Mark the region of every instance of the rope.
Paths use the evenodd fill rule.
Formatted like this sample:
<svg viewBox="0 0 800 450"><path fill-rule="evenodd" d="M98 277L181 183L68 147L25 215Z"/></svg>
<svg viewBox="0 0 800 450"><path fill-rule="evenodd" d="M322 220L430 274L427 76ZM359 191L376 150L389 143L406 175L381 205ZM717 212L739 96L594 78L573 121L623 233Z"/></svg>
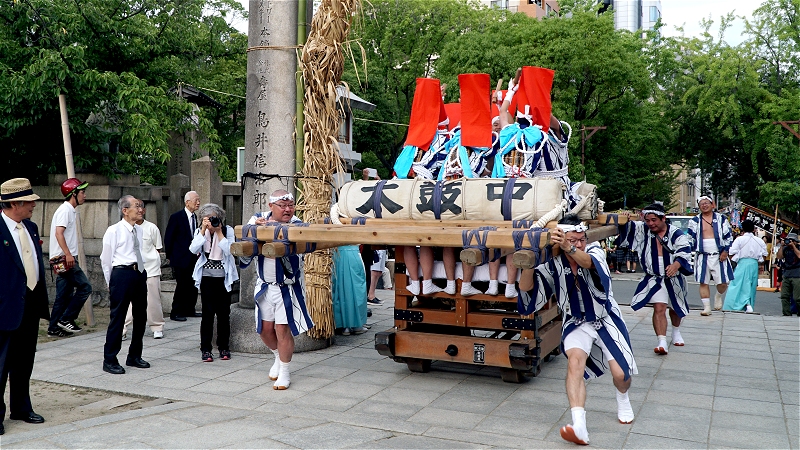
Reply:
<svg viewBox="0 0 800 450"><path fill-rule="evenodd" d="M303 46L256 46L247 48L246 52L261 50L294 50L303 48Z"/></svg>
<svg viewBox="0 0 800 450"><path fill-rule="evenodd" d="M562 200L560 204L556 205L552 210L541 217L531 228L542 228L549 222L553 221L558 220L562 217L563 213L567 208L567 200Z"/></svg>
<svg viewBox="0 0 800 450"><path fill-rule="evenodd" d="M330 222L334 224L342 224L342 223L340 219L340 214L339 212L338 203L333 203L331 207L330 218Z"/></svg>

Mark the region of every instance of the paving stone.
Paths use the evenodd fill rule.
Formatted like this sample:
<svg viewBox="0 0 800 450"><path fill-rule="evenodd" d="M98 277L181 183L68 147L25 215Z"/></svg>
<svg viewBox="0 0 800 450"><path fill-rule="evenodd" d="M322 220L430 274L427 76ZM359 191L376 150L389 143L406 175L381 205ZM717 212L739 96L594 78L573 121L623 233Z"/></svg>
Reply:
<svg viewBox="0 0 800 450"><path fill-rule="evenodd" d="M786 426L783 420L776 420L772 417L768 417L724 411L713 411L712 417L714 428L727 429L734 429L746 431L751 431L773 433L781 434L786 432Z"/></svg>
<svg viewBox="0 0 800 450"><path fill-rule="evenodd" d="M376 448L399 449L454 449L485 448L486 446L479 444L468 443L424 436L417 436L399 435L350 447L357 448L371 449Z"/></svg>
<svg viewBox="0 0 800 450"><path fill-rule="evenodd" d="M682 439L706 443L711 422L711 412L703 409L649 403L642 406L633 424L631 431L637 433L672 438L679 435Z"/></svg>
<svg viewBox="0 0 800 450"><path fill-rule="evenodd" d="M294 405L312 407L334 411L346 411L362 401L362 398L355 398L351 396L333 394L329 393L310 392L291 403Z"/></svg>
<svg viewBox="0 0 800 450"><path fill-rule="evenodd" d="M574 444L565 442L561 443L555 443L546 441L515 436L504 433L500 434L483 431L472 431L441 427L430 427L432 428L425 432L425 436L436 437L458 441L472 443L476 443L485 446L492 446L500 448L552 449L553 448L575 448Z"/></svg>
<svg viewBox="0 0 800 450"><path fill-rule="evenodd" d="M406 420L421 410L422 406L407 405L380 401L370 398L354 406L347 412L356 411L360 413L399 420Z"/></svg>
<svg viewBox="0 0 800 450"><path fill-rule="evenodd" d="M259 438L261 439L256 439L239 442L218 447L224 449L257 449L255 448L264 449L293 449L295 447L267 438Z"/></svg>
<svg viewBox="0 0 800 450"><path fill-rule="evenodd" d="M776 389L769 390L744 387L737 387L725 386L718 381L715 392L715 396L719 401L721 398L738 399L746 399L764 402L771 402L780 404L781 401L780 394Z"/></svg>
<svg viewBox="0 0 800 450"><path fill-rule="evenodd" d="M358 368L344 367L337 367L321 364L313 364L296 371L296 373L309 376L334 380L340 379L355 372Z"/></svg>
<svg viewBox="0 0 800 450"><path fill-rule="evenodd" d="M787 434L762 432L750 430L733 429L720 427L715 426L711 429L708 443L710 447L729 446L733 448L751 448L755 449L774 448L789 448L789 438Z"/></svg>
<svg viewBox="0 0 800 450"><path fill-rule="evenodd" d="M424 391L412 389L404 388L389 387L375 394L371 399L391 403L395 403L423 407L428 405L435 401L438 395L429 391Z"/></svg>
<svg viewBox="0 0 800 450"><path fill-rule="evenodd" d="M384 431L364 428L341 424L327 424L308 428L270 436L270 438L298 448L342 448L354 446L391 437L391 433Z"/></svg>
<svg viewBox="0 0 800 450"><path fill-rule="evenodd" d="M318 389L314 392L323 395L331 395L347 397L362 400L371 396L382 390L382 387L375 384L360 383L350 382L342 380L337 380Z"/></svg>
<svg viewBox="0 0 800 450"><path fill-rule="evenodd" d="M627 440L622 448L627 449L706 449L707 447L704 443L649 435L631 432L628 436Z"/></svg>
<svg viewBox="0 0 800 450"><path fill-rule="evenodd" d="M741 399L720 397L716 397L714 403L714 411L720 411L737 412L746 411L749 413L766 417L783 417L783 411L780 403L763 402L750 399L745 400Z"/></svg>
<svg viewBox="0 0 800 450"><path fill-rule="evenodd" d="M198 427L248 416L254 413L248 410L231 408L223 408L206 405L198 405L193 407L176 410L165 413L164 415Z"/></svg>
<svg viewBox="0 0 800 450"><path fill-rule="evenodd" d="M661 374L654 380L654 381L651 389L676 393L680 393L682 392L701 395L713 395L715 389L713 380L713 376L709 376L710 380L707 382L684 381L667 379L666 380L661 378Z"/></svg>
<svg viewBox="0 0 800 450"><path fill-rule="evenodd" d="M145 381L144 380L143 384L179 389L186 389L200 384L209 381L209 378L202 378L183 375L165 374Z"/></svg>
<svg viewBox="0 0 800 450"><path fill-rule="evenodd" d="M166 417L153 415L129 420L108 423L92 427L92 433L87 433L85 429L60 434L49 438L57 445L67 448L114 448L127 447L134 443L140 442L150 446L157 446L159 442L150 442L150 438L156 440L172 433L178 433L195 427L190 424Z"/></svg>
<svg viewBox="0 0 800 450"><path fill-rule="evenodd" d="M393 387L411 389L417 389L426 391L430 391L441 394L449 391L462 382L464 378L460 375L452 377L430 377L425 373L411 373L393 385Z"/></svg>
<svg viewBox="0 0 800 450"><path fill-rule="evenodd" d="M426 424L432 426L443 426L468 429L471 429L487 416L483 414L478 414L458 411L446 410L431 407L427 407L422 409L417 413L408 419L408 421L417 423Z"/></svg>
<svg viewBox="0 0 800 450"><path fill-rule="evenodd" d="M749 379L744 377L728 375L718 375L716 383L718 388L721 386L724 387L738 387L751 388L759 390L778 390L778 381L775 379Z"/></svg>
<svg viewBox="0 0 800 450"><path fill-rule="evenodd" d="M151 437L144 440L162 448L215 448L236 443L243 439L269 438L273 435L283 433L286 429L277 424L271 417L261 416L251 416L218 422L194 428L170 432L164 435Z"/></svg>

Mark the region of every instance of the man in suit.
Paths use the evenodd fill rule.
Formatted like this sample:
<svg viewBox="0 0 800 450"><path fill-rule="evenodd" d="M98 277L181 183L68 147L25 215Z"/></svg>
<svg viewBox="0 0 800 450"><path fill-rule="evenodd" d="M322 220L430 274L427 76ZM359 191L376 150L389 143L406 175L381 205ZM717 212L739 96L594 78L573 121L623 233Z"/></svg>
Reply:
<svg viewBox="0 0 800 450"><path fill-rule="evenodd" d="M16 178L0 184L0 205L2 209L0 225L0 272L3 278L3 287L0 291L0 393L5 392L6 380L10 382L10 419L33 423L44 423L44 418L33 411L30 397L29 386L34 363L40 318L49 319L49 303L45 283L45 274L38 226L30 220L38 195L34 194L28 179ZM5 416L6 405L0 396L0 435L4 434L3 420Z"/></svg>
<svg viewBox="0 0 800 450"><path fill-rule="evenodd" d="M203 315L195 311L198 293L193 277L193 272L198 256L189 251L189 245L199 224L195 212L200 206L199 195L194 191L188 191L184 198L185 208L171 215L166 229L164 242L166 256L170 263L176 284L170 316L171 321L186 321L186 317L200 317Z"/></svg>

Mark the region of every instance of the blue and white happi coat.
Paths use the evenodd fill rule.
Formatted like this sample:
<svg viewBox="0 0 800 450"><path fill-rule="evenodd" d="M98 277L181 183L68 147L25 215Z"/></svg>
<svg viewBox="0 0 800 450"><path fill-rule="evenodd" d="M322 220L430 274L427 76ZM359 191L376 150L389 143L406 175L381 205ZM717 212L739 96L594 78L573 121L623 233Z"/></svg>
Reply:
<svg viewBox="0 0 800 450"><path fill-rule="evenodd" d="M416 178L432 180L437 179L440 170L447 156L449 149L446 144L450 140L451 134L447 129L439 127L430 146L430 147L417 158L420 149L416 146L408 145L404 146L400 154L397 159L393 168L398 179L404 179L408 177L409 170L413 169Z"/></svg>
<svg viewBox="0 0 800 450"><path fill-rule="evenodd" d="M578 266L577 274L573 273L566 255L562 254L536 267L534 273L534 288L529 292L520 291L518 297L518 312L522 315L528 315L542 308L554 294L563 316L562 333L562 353L564 352L563 342L567 335L585 322L591 322L603 342L625 373L625 379L638 372L631 347L628 331L612 292L610 271L606 263L605 252L596 242L586 246L586 251L592 258L595 267L588 269ZM609 370L609 362L605 357L600 347L594 344L587 360L584 378L598 377Z"/></svg>
<svg viewBox="0 0 800 450"><path fill-rule="evenodd" d="M541 155L538 166L531 176L536 177L545 177L559 179L565 186L564 197L568 202L570 209L574 208L580 201L583 197L575 193L583 182L572 183L568 175L569 167L569 163L568 144L571 137L572 130L570 125L565 122L560 122L562 129L563 138L559 137L552 128L549 130L541 151Z"/></svg>
<svg viewBox="0 0 800 450"><path fill-rule="evenodd" d="M268 290L279 290L283 300L283 304L292 334L296 336L308 330L314 326L313 322L309 315L305 301L305 284L303 268L303 255L292 255L277 259L269 258L259 255L257 259L257 277L254 290L256 330L260 334L262 327L258 301L262 296L267 295ZM294 282L289 284L285 275L284 264L280 263L282 259L290 266L294 275ZM257 218L262 218L270 219L271 211L257 213L249 219L248 225L254 225ZM249 266L253 259L252 257L240 257L240 268L244 269ZM302 221L294 215L289 223L302 223Z"/></svg>
<svg viewBox="0 0 800 450"><path fill-rule="evenodd" d="M461 144L461 128L457 127L452 132L451 137L445 145L447 152L447 156L438 173L437 179L441 180L459 178L480 178L487 167L489 161L496 156L496 148L494 144L490 147L466 147Z"/></svg>
<svg viewBox="0 0 800 450"><path fill-rule="evenodd" d="M709 268L708 261L709 254L717 253L728 252L733 241L732 233L730 224L727 218L723 215L713 211L712 227L717 248L716 252L711 252L703 248L703 228L709 226L702 218L702 214L697 215L690 220L688 226L688 234L691 240L692 250L696 252L694 272L695 281L703 283L705 282ZM721 280L714 280L718 283L727 284L734 278L734 272L729 257L724 261L720 261L720 276Z"/></svg>
<svg viewBox="0 0 800 450"><path fill-rule="evenodd" d="M615 243L618 247L623 242L627 242L630 250L639 252L641 266L645 274L636 289L630 305L635 310L642 309L660 289L666 289L669 299L668 306L672 309L681 317L687 316L689 309L687 299L687 286L685 275L692 275L690 238L679 228L668 223L661 257L658 253L657 236L651 232L645 223L641 221L629 221ZM666 267L677 260L681 266L678 273L673 277L667 277L665 273Z"/></svg>

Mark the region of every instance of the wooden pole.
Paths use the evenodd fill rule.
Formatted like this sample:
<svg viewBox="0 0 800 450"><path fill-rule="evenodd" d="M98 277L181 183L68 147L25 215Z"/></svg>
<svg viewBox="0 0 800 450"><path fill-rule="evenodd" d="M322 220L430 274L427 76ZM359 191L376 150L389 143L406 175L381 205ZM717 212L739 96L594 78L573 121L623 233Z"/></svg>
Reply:
<svg viewBox="0 0 800 450"><path fill-rule="evenodd" d="M64 145L65 158L68 178L75 178L75 173L71 142L67 109L66 104L66 99L64 94L59 94L59 104L61 120L62 134ZM76 207L76 230L78 245L78 262L82 270L88 270L86 263L85 254L83 248L83 239L80 212ZM91 296L84 304L84 310L87 326L91 327L95 326L95 321L93 313L93 307ZM50 236L50 239L55 239L55 236Z"/></svg>
<svg viewBox="0 0 800 450"><path fill-rule="evenodd" d="M774 225L772 235L772 248L774 248L776 239L776 235L778 234L777 221L778 223L778 204L776 203L774 218ZM767 263L765 263L765 270L768 265L771 272L772 256L772 252L770 252L770 255L768 255ZM771 274L772 273L768 273L770 282L770 287L774 287L773 284L773 278Z"/></svg>

